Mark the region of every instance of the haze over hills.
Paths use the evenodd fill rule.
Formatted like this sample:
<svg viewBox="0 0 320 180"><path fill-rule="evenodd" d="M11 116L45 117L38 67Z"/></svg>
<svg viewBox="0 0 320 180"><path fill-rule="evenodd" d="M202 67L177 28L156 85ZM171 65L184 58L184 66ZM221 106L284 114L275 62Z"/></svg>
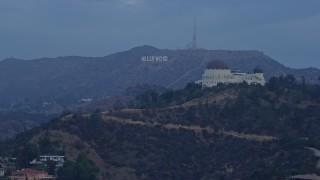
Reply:
<svg viewBox="0 0 320 180"><path fill-rule="evenodd" d="M256 66L264 69L266 80L275 75L294 74L298 79L304 76L306 81L310 83L318 83L318 78L320 75L320 70L315 68L301 69L293 69L286 67L259 51L244 51L210 50L201 49L197 50L178 50L160 49L150 46L139 46L127 51L115 53L104 57L82 57L74 56L29 60L7 59L0 61L0 123L2 128L0 128L0 136L11 136L27 128L27 129L60 114L65 109L76 109L79 105L79 100L86 98L98 100L98 102L84 107L92 110L96 107L111 107L114 102L119 102L118 104L122 105L130 102L130 97L109 99L109 103L103 101L110 96L114 96L126 94L126 88L140 84L153 84L164 87L171 88L183 88L188 82L200 79L205 67L209 61L216 60L224 61L231 69L239 70L245 72L251 72ZM167 57L167 61L142 61L144 57L153 57L151 56L163 57ZM20 121L24 113L29 117L27 121ZM121 103L119 99L123 99L126 103Z"/></svg>

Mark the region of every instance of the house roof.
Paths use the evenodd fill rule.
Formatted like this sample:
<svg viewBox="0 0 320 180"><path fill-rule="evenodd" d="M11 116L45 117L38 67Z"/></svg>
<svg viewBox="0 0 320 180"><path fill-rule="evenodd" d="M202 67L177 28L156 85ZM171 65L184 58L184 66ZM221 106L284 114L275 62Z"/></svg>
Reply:
<svg viewBox="0 0 320 180"><path fill-rule="evenodd" d="M300 175L290 176L289 179L293 179L308 180L320 180L320 176L318 176L315 174L308 174L304 175Z"/></svg>
<svg viewBox="0 0 320 180"><path fill-rule="evenodd" d="M42 155L39 157L64 157L66 156L56 155Z"/></svg>
<svg viewBox="0 0 320 180"><path fill-rule="evenodd" d="M33 169L25 168L27 169L16 170L18 171L13 172L13 174L17 173L22 174L47 174L47 172Z"/></svg>

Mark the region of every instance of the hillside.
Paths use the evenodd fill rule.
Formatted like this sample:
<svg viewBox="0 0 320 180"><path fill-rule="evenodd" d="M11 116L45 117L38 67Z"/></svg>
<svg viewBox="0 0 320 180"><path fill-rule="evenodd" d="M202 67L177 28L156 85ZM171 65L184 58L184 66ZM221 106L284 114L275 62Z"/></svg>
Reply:
<svg viewBox="0 0 320 180"><path fill-rule="evenodd" d="M251 179L283 179L290 175L304 173L320 173L317 164L319 160L313 153L313 149L320 149L320 128L319 124L320 86L316 85L297 84L292 76L272 78L266 87L256 86L249 86L245 84L223 86L202 90L198 85L188 84L184 89L159 93L153 90L149 90L137 96L134 107L115 111L101 112L97 111L92 114L75 114L65 115L37 128L22 134L9 143L10 153L23 157L20 161L21 165L28 161L25 156L19 155L28 152L49 153L64 152L69 160L73 161L81 154L85 154L100 168L99 179L106 179Z"/></svg>
<svg viewBox="0 0 320 180"><path fill-rule="evenodd" d="M160 86L176 88L181 88L185 86L187 82L198 80L203 72L205 66L209 61L217 59L225 62L233 69L238 69L246 72L250 72L257 66L263 69L267 79L274 75L290 73L299 77L304 76L308 82L316 83L320 74L319 69L290 69L272 59L260 52L256 51L237 51L215 50L199 50L195 51L187 50L175 50L159 49L149 46L134 47L130 50L113 54L103 57L82 57L72 56L68 57L46 58L30 60L6 59L0 62L0 94L1 98L0 105L5 106L9 104L23 101L27 99L51 102L57 102L60 104L69 104L76 103L83 98L97 98L114 95L122 94L127 87L139 84L155 84ZM168 61L153 61L142 62L141 59L144 56L168 56Z"/></svg>
<svg viewBox="0 0 320 180"><path fill-rule="evenodd" d="M202 49L194 51L190 50L177 50L159 49L149 46L140 46L127 51L115 53L104 57L82 57L74 56L51 58L44 58L32 60L7 59L0 61L0 137L9 138L22 131L46 121L65 110L72 110L77 109L81 111L91 111L96 108L109 109L115 102L118 107L123 107L130 103L131 94L127 94L127 88L141 84L154 84L157 86L166 87L175 89L184 87L188 82L199 80L207 63L212 60L219 60L223 61L233 69L240 70L244 72L251 72L255 67L259 67L264 70L266 79L274 75L287 74L287 73L295 75L298 79L302 77L309 83L318 83L318 79L320 72L317 68L299 69L291 69L277 62L261 52L255 51L206 50ZM141 59L147 56L153 56L168 57L167 61L142 61ZM18 118L19 114L28 114L29 119L23 122ZM89 104L80 102L84 99L91 99L94 101ZM13 114L9 120L7 114ZM110 96L117 96L114 98L110 98ZM120 97L125 94L127 97ZM11 125L15 125L13 129Z"/></svg>

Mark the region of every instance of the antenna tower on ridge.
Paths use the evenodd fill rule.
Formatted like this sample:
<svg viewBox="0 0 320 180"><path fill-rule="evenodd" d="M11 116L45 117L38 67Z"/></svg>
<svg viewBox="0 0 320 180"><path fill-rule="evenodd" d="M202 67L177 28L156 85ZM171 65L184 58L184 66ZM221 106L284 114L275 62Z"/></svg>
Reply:
<svg viewBox="0 0 320 180"><path fill-rule="evenodd" d="M193 37L192 46L192 50L196 50L197 49L197 45L196 30L196 17L194 20L194 26Z"/></svg>

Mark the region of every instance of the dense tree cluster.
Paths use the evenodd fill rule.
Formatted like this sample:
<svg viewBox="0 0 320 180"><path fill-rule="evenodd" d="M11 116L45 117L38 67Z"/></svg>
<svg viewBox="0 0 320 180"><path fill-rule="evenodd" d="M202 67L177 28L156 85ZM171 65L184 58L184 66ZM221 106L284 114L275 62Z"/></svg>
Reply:
<svg viewBox="0 0 320 180"><path fill-rule="evenodd" d="M179 90L175 90L169 89L163 93L161 94L158 93L154 90L148 90L141 94L136 97L136 107L139 108L148 108L165 107L171 105L176 105L193 99L198 98L204 95L204 91L202 89L201 85L200 85L193 83L188 83L184 89Z"/></svg>

